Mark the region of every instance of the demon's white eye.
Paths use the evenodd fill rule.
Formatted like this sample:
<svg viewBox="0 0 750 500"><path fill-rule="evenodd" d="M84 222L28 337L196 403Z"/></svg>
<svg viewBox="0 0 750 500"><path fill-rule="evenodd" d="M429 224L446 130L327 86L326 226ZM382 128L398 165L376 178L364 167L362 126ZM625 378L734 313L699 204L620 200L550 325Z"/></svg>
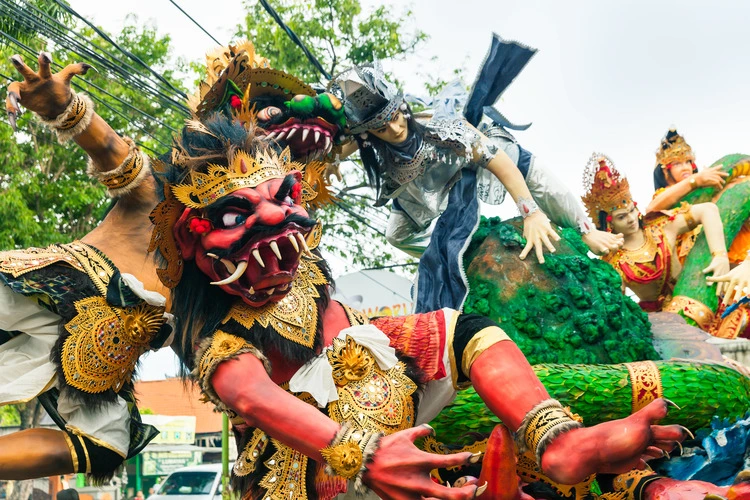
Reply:
<svg viewBox="0 0 750 500"><path fill-rule="evenodd" d="M267 121L277 115L281 114L281 110L278 108L273 106L269 106L260 110L257 115L257 118L262 121Z"/></svg>
<svg viewBox="0 0 750 500"><path fill-rule="evenodd" d="M226 212L222 217L222 223L225 228L230 228L238 225L243 223L247 219L246 215L233 212Z"/></svg>

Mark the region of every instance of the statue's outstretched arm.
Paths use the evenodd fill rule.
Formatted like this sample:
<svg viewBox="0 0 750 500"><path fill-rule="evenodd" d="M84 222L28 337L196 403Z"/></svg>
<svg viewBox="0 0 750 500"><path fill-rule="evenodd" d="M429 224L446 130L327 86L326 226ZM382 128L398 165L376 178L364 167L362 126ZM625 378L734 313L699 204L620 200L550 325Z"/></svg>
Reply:
<svg viewBox="0 0 750 500"><path fill-rule="evenodd" d="M646 213L656 212L663 210L667 210L677 205L683 197L692 191L697 188L710 186L718 189L722 189L729 174L721 170L722 166L720 165L714 167L708 168L694 174L689 177L663 189L654 196L651 202L646 209Z"/></svg>
<svg viewBox="0 0 750 500"><path fill-rule="evenodd" d="M87 173L101 182L109 189L110 196L117 198L128 197L140 204L152 206L156 203L153 183L143 182L151 177L147 156L143 155L133 141L119 136L95 111L91 99L84 94L78 94L72 91L70 84L74 76L86 74L92 67L85 63L70 64L57 73L50 71L51 56L43 51L38 58L38 71L32 70L18 54L10 58L24 80L10 83L6 100L6 109L10 123L15 128L17 115L20 111L19 104L36 113L45 124L55 132L61 144L73 139L90 157Z"/></svg>

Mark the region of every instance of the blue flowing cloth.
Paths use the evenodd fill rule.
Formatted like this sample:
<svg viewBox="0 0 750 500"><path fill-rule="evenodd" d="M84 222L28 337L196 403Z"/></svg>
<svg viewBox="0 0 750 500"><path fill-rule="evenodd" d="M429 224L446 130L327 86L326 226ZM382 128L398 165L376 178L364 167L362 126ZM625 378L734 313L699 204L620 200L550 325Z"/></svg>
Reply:
<svg viewBox="0 0 750 500"><path fill-rule="evenodd" d="M451 188L447 207L438 220L429 244L420 260L418 271L418 280L415 313L434 311L445 307L461 310L469 291L463 266L463 255L479 223L479 209L476 188L476 172L470 169L462 169L460 180ZM494 33L491 47L472 89L464 111L465 118L475 127L485 113L499 125L509 128L524 129L530 125L518 126L512 124L492 106L523 68L536 51L515 42L504 41ZM521 148L518 167L524 174L528 172L531 156L529 152Z"/></svg>

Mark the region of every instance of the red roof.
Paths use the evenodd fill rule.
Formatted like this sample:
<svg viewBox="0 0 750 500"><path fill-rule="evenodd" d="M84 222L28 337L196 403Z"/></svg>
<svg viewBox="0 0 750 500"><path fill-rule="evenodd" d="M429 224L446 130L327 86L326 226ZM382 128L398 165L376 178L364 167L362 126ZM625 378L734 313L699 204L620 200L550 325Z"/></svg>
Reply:
<svg viewBox="0 0 750 500"><path fill-rule="evenodd" d="M155 414L173 416L186 416L191 415L196 416L196 434L221 432L222 424L221 413L213 412L213 404L200 402L201 395L200 391L194 382L183 383L181 378L171 378L164 380L135 382L135 388L138 406L142 410L147 409Z"/></svg>

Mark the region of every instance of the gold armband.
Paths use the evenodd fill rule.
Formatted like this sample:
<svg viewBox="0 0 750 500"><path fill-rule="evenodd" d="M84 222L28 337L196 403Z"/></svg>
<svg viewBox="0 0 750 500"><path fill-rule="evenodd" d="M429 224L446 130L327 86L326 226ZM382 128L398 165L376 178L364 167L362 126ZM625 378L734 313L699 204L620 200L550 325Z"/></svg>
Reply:
<svg viewBox="0 0 750 500"><path fill-rule="evenodd" d="M41 122L50 128L56 133L59 143L63 144L84 131L90 125L94 111L93 103L87 95L73 93L73 97L70 103L64 111L54 119L49 120L40 117Z"/></svg>
<svg viewBox="0 0 750 500"><path fill-rule="evenodd" d="M529 450L535 453L537 463L541 465L541 458L548 445L558 436L570 430L583 426L580 420L556 400L548 399L536 405L525 417L516 434L516 441L521 452Z"/></svg>
<svg viewBox="0 0 750 500"><path fill-rule="evenodd" d="M372 459L378 447L379 441L384 436L382 432L365 431L359 430L349 422L345 422L334 438L329 446L321 450L321 454L326 462L326 474L340 476L348 480L355 479L355 492L362 494L367 490L362 481L362 476L366 470L366 466Z"/></svg>
<svg viewBox="0 0 750 500"><path fill-rule="evenodd" d="M110 171L102 172L98 170L91 159L89 159L87 170L88 175L98 180L108 188L108 194L114 198L121 196L137 188L150 172L148 156L144 155L135 143L130 138L124 137L123 140L129 145L129 150L128 154L121 164L116 168Z"/></svg>

